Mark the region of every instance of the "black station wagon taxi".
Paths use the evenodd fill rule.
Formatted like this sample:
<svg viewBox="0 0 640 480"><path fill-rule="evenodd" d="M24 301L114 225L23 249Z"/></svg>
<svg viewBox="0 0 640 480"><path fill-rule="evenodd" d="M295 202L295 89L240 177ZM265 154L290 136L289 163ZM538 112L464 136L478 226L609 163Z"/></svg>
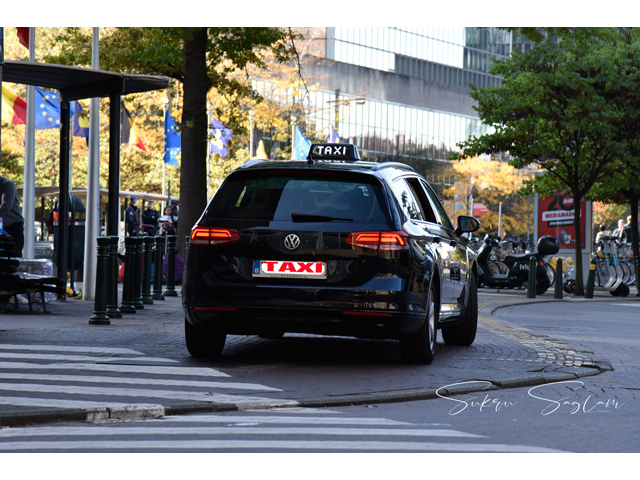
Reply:
<svg viewBox="0 0 640 480"><path fill-rule="evenodd" d="M252 160L228 175L191 231L182 289L187 350L194 357L214 357L221 354L228 334L278 337L288 332L398 340L401 359L407 363L431 364L435 353L438 328L446 344L471 345L477 330L477 270L474 254L461 234L478 230L479 222L473 217L459 216L457 228L452 225L442 205L426 180L405 164L392 162L378 163L360 161L356 146L348 144L313 144L306 161Z"/></svg>

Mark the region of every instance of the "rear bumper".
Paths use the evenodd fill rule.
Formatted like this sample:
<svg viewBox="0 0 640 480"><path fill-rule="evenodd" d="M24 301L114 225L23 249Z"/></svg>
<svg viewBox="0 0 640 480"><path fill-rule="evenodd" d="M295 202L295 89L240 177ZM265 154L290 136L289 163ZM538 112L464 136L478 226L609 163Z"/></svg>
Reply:
<svg viewBox="0 0 640 480"><path fill-rule="evenodd" d="M406 313L377 310L339 310L323 308L311 308L220 307L184 305L186 319L192 324L214 329L228 334L257 335L279 332L287 332L349 336L363 338L396 339L419 330L425 321L425 315L421 313Z"/></svg>

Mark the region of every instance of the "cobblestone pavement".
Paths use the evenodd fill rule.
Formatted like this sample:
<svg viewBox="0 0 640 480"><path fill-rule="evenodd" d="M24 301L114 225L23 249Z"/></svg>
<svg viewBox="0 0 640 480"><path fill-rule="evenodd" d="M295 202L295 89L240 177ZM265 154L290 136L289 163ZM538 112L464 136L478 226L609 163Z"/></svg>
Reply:
<svg viewBox="0 0 640 480"><path fill-rule="evenodd" d="M29 346L103 349L126 348L141 356L120 363L155 366L168 362L180 368L217 370L234 382L264 385L270 389L268 397L263 392L231 398L213 394L204 401L181 399L154 401L155 414L182 413L286 404L291 405L314 406L401 401L435 398L437 388L449 395L473 390L472 381L489 381L497 388L532 385L598 374L611 368L604 360L594 360L594 352L509 326L493 317L496 308L530 302L556 301L559 313L576 301L598 301L611 299L606 292L599 292L593 300L567 298L555 301L552 293L528 300L524 290L500 293L482 288L480 294L479 330L474 344L469 347L447 347L440 339L435 363L425 366L404 365L400 361L397 342L364 340L306 335L288 335L275 341L254 336L229 336L222 357L213 361L196 360L189 356L184 345L181 299L179 288L177 297L167 297L132 314L123 314L122 318L112 318L109 325L89 325L94 303L75 299L51 302L46 313L36 305L31 313L24 304L16 310L6 306L0 317L0 353ZM0 424L12 424L12 417L50 422L54 417L63 418L63 409L35 408L13 405L0 386ZM21 361L43 364L46 360L30 359ZM631 296L623 301L638 301Z"/></svg>

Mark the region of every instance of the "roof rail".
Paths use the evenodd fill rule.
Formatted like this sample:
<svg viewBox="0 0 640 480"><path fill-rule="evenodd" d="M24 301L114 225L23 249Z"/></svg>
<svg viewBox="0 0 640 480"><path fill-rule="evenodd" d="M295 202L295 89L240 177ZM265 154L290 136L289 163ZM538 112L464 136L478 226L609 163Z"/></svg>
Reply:
<svg viewBox="0 0 640 480"><path fill-rule="evenodd" d="M410 171L415 172L415 169L409 165L399 162L392 162L388 161L390 162L384 162L375 164L371 169L374 171L376 171L380 170L384 168L398 168L405 169Z"/></svg>

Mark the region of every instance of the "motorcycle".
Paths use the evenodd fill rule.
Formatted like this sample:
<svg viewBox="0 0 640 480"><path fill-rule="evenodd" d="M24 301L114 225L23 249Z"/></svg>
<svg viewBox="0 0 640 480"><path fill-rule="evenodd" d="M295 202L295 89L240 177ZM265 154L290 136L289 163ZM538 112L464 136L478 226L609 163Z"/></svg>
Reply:
<svg viewBox="0 0 640 480"><path fill-rule="evenodd" d="M492 249L499 246L499 239L486 235L482 244L477 252L477 261L479 277L479 286L485 286L493 288L520 288L527 285L528 281L530 260L533 256L536 260L536 294L541 295L548 289L552 282L549 277L544 256L553 255L559 251L559 244L555 238L547 235L539 238L535 251L522 254L511 254L504 257L503 262L507 268L507 273L496 273L491 267L490 257Z"/></svg>

